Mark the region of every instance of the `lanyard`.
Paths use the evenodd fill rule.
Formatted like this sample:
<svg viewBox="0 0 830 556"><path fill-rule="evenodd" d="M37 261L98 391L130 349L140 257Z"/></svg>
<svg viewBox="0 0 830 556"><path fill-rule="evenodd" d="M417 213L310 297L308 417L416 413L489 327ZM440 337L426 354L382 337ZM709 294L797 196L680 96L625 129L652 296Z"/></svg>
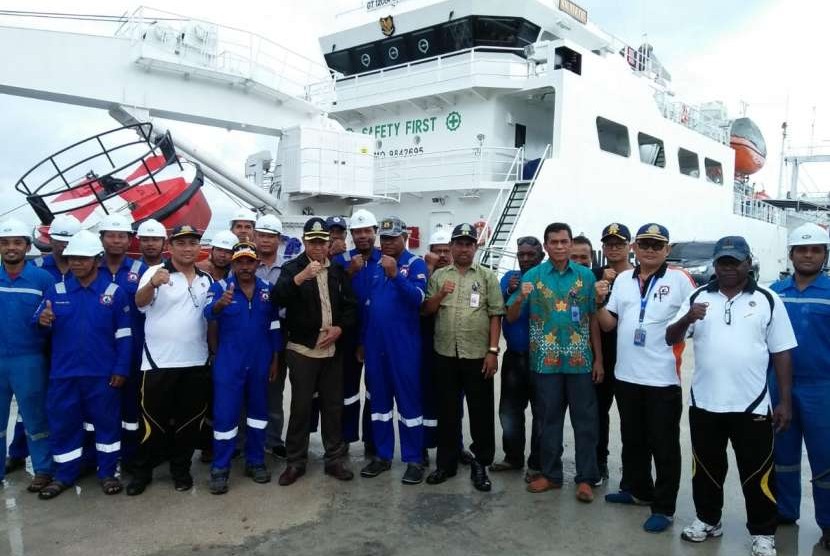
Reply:
<svg viewBox="0 0 830 556"><path fill-rule="evenodd" d="M641 296L640 302L639 323L641 328L644 321L646 307L652 291L658 279L657 275L652 275L650 278L651 282L645 296ZM639 277L637 277L638 281L638 288L639 286Z"/></svg>

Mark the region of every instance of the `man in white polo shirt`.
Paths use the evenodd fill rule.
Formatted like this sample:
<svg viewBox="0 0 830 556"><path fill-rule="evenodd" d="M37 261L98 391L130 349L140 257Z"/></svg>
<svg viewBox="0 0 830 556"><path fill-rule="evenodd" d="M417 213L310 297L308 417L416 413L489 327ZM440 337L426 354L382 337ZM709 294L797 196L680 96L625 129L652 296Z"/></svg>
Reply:
<svg viewBox="0 0 830 556"><path fill-rule="evenodd" d="M672 524L681 475L680 420L682 413L682 394L679 377L680 359L683 344L676 350L665 343L665 330L683 302L694 289L694 282L685 272L667 267L666 259L670 251L668 230L660 224L646 224L638 230L633 247L638 263L634 269L622 272L614 281L614 287L606 306L599 309L598 318L603 331L617 331L617 359L614 371L616 382L616 396L621 424L623 476L620 492L606 494L606 501L612 503L651 505L652 513L642 527L648 532L662 532ZM596 284L596 297L599 304L606 299L610 285L605 279ZM652 478L652 459L656 472L656 480Z"/></svg>
<svg viewBox="0 0 830 556"><path fill-rule="evenodd" d="M670 346L681 342L688 332L694 337L695 368L690 399L689 423L694 458L693 495L697 518L683 530L681 537L691 543L722 535L723 486L727 471L727 443L732 442L744 495L753 556L774 556L777 515L773 461L773 433L787 428L791 418L791 391L792 373L790 352L797 344L790 321L781 299L771 290L757 285L749 275L752 253L744 238L737 236L721 238L716 244L714 254L716 280L697 290L686 300L666 333L666 341ZM779 404L772 410L767 381L768 365L771 358L778 382Z"/></svg>
<svg viewBox="0 0 830 556"><path fill-rule="evenodd" d="M191 461L206 408L210 376L206 366L208 358L207 325L203 312L212 278L194 265L200 249L201 233L192 226L182 225L174 229L170 237L170 259L147 270L141 279L136 297L136 306L146 316L141 379L141 442L134 465L134 477L127 487L127 495L140 495L152 479L152 468L169 453L171 473L176 491L188 491L194 483L190 472Z"/></svg>

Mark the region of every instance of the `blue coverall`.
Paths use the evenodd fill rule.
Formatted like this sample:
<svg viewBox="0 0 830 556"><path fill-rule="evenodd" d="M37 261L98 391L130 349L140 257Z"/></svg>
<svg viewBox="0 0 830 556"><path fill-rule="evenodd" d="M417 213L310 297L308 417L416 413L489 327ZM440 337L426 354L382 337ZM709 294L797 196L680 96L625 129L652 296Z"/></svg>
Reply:
<svg viewBox="0 0 830 556"><path fill-rule="evenodd" d="M55 283L64 281L66 277L71 273L68 272L65 274L61 272L56 263L52 254L33 260L32 262L34 265L48 272L54 279Z"/></svg>
<svg viewBox="0 0 830 556"><path fill-rule="evenodd" d="M420 307L424 300L427 280L427 268L424 260L404 249L397 262L398 273L394 278L389 278L379 264L371 269L368 293L362 313L361 334L365 356L367 389L371 396L371 417L373 438L379 459L392 460L395 441L393 421L394 415L393 398L397 405L402 461L419 465L423 460L423 413L421 391L421 366Z"/></svg>
<svg viewBox="0 0 830 556"><path fill-rule="evenodd" d="M0 344L0 438L4 447L0 452L0 479L4 478L6 453L5 441L12 396L16 397L19 413L23 416L27 440L35 473L50 474L52 468L49 450L46 410L46 390L48 370L45 352L45 338L31 318L54 282L49 273L30 264L25 264L20 274L13 278L7 273L4 266L0 265Z"/></svg>
<svg viewBox="0 0 830 556"><path fill-rule="evenodd" d="M270 302L271 284L257 277L252 298L248 299L233 277L212 283L208 296L208 302L204 309L205 319L218 322L218 347L213 366L213 470L227 471L231 464L243 401L246 409L245 457L248 466L264 465L266 430L268 417L267 394L269 368L274 353L281 350L283 342L277 310ZM218 313L212 311L230 284L235 284L233 301Z"/></svg>
<svg viewBox="0 0 830 556"><path fill-rule="evenodd" d="M47 402L50 431L50 443L55 464L55 479L67 485L72 485L79 475L84 449L84 431L90 423L94 431L96 457L99 480L115 476L121 444L121 420L120 416L121 390L108 385L112 375L129 377L131 351L130 304L124 289L113 283L107 274L99 272L95 280L84 288L73 275L57 284L45 295L43 303L34 318L36 322L47 301L51 302L55 319L50 328L52 339L52 353Z"/></svg>
<svg viewBox="0 0 830 556"><path fill-rule="evenodd" d="M830 527L830 404L830 294L830 278L822 274L803 291L798 291L792 277L777 282L770 287L784 302L799 345L792 351L793 375L792 398L792 420L788 429L776 434L774 449L778 512L785 519L796 520L800 517L802 441L805 445L811 469L816 522L823 529ZM778 392L775 374L771 372L769 389L774 406L778 403Z"/></svg>

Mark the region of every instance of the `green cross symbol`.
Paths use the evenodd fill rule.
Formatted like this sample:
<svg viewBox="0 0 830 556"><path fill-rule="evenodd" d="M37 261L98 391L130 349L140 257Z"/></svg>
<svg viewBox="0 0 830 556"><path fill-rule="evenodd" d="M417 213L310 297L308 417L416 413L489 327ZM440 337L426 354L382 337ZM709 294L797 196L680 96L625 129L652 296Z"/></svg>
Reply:
<svg viewBox="0 0 830 556"><path fill-rule="evenodd" d="M461 124L461 117L459 113L454 111L447 116L446 121L446 125L448 130L453 131L457 130Z"/></svg>

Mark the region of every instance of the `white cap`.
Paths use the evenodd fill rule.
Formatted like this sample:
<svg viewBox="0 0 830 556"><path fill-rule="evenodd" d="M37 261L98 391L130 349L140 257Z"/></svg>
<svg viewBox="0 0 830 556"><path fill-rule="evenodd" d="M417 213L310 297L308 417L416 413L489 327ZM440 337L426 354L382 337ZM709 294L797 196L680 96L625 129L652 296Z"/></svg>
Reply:
<svg viewBox="0 0 830 556"><path fill-rule="evenodd" d="M72 256L87 257L95 257L99 255L103 252L103 248L100 237L87 230L82 230L71 237L63 253L64 257Z"/></svg>
<svg viewBox="0 0 830 556"><path fill-rule="evenodd" d="M61 241L67 241L75 234L81 230L81 222L74 216L66 214L60 214L55 217L50 226L49 231L49 236L53 239Z"/></svg>
<svg viewBox="0 0 830 556"><path fill-rule="evenodd" d="M229 226L232 226L235 221L248 221L256 224L256 214L252 211L245 208L241 208L236 211L232 215L229 222Z"/></svg>
<svg viewBox="0 0 830 556"><path fill-rule="evenodd" d="M165 227L158 221L154 219L148 219L140 224L137 230L137 236L140 238L167 238L167 233Z"/></svg>
<svg viewBox="0 0 830 556"><path fill-rule="evenodd" d="M359 209L353 213L350 219L350 229L357 229L371 227L377 227L378 225L376 218L372 213L364 209Z"/></svg>
<svg viewBox="0 0 830 556"><path fill-rule="evenodd" d="M429 240L429 244L430 246L434 245L449 244L451 241L450 233L442 229L439 229L432 233Z"/></svg>
<svg viewBox="0 0 830 556"><path fill-rule="evenodd" d="M827 230L813 223L806 223L792 230L789 236L788 241L788 246L819 245L823 245L830 246L830 235Z"/></svg>
<svg viewBox="0 0 830 556"><path fill-rule="evenodd" d="M212 238L210 243L211 247L216 247L228 250L232 250L239 241L236 235L232 232L228 230L222 230L215 233Z"/></svg>
<svg viewBox="0 0 830 556"><path fill-rule="evenodd" d="M0 237L22 237L31 240L32 234L32 227L17 219L12 218L4 221L0 224Z"/></svg>
<svg viewBox="0 0 830 556"><path fill-rule="evenodd" d="M113 231L114 232L125 232L130 234L134 233L129 220L123 215L119 213L112 213L103 218L98 227L99 232Z"/></svg>
<svg viewBox="0 0 830 556"><path fill-rule="evenodd" d="M274 234L282 234L283 228L282 223L278 217L272 214L267 214L260 217L256 222L255 227L255 231L263 233Z"/></svg>

